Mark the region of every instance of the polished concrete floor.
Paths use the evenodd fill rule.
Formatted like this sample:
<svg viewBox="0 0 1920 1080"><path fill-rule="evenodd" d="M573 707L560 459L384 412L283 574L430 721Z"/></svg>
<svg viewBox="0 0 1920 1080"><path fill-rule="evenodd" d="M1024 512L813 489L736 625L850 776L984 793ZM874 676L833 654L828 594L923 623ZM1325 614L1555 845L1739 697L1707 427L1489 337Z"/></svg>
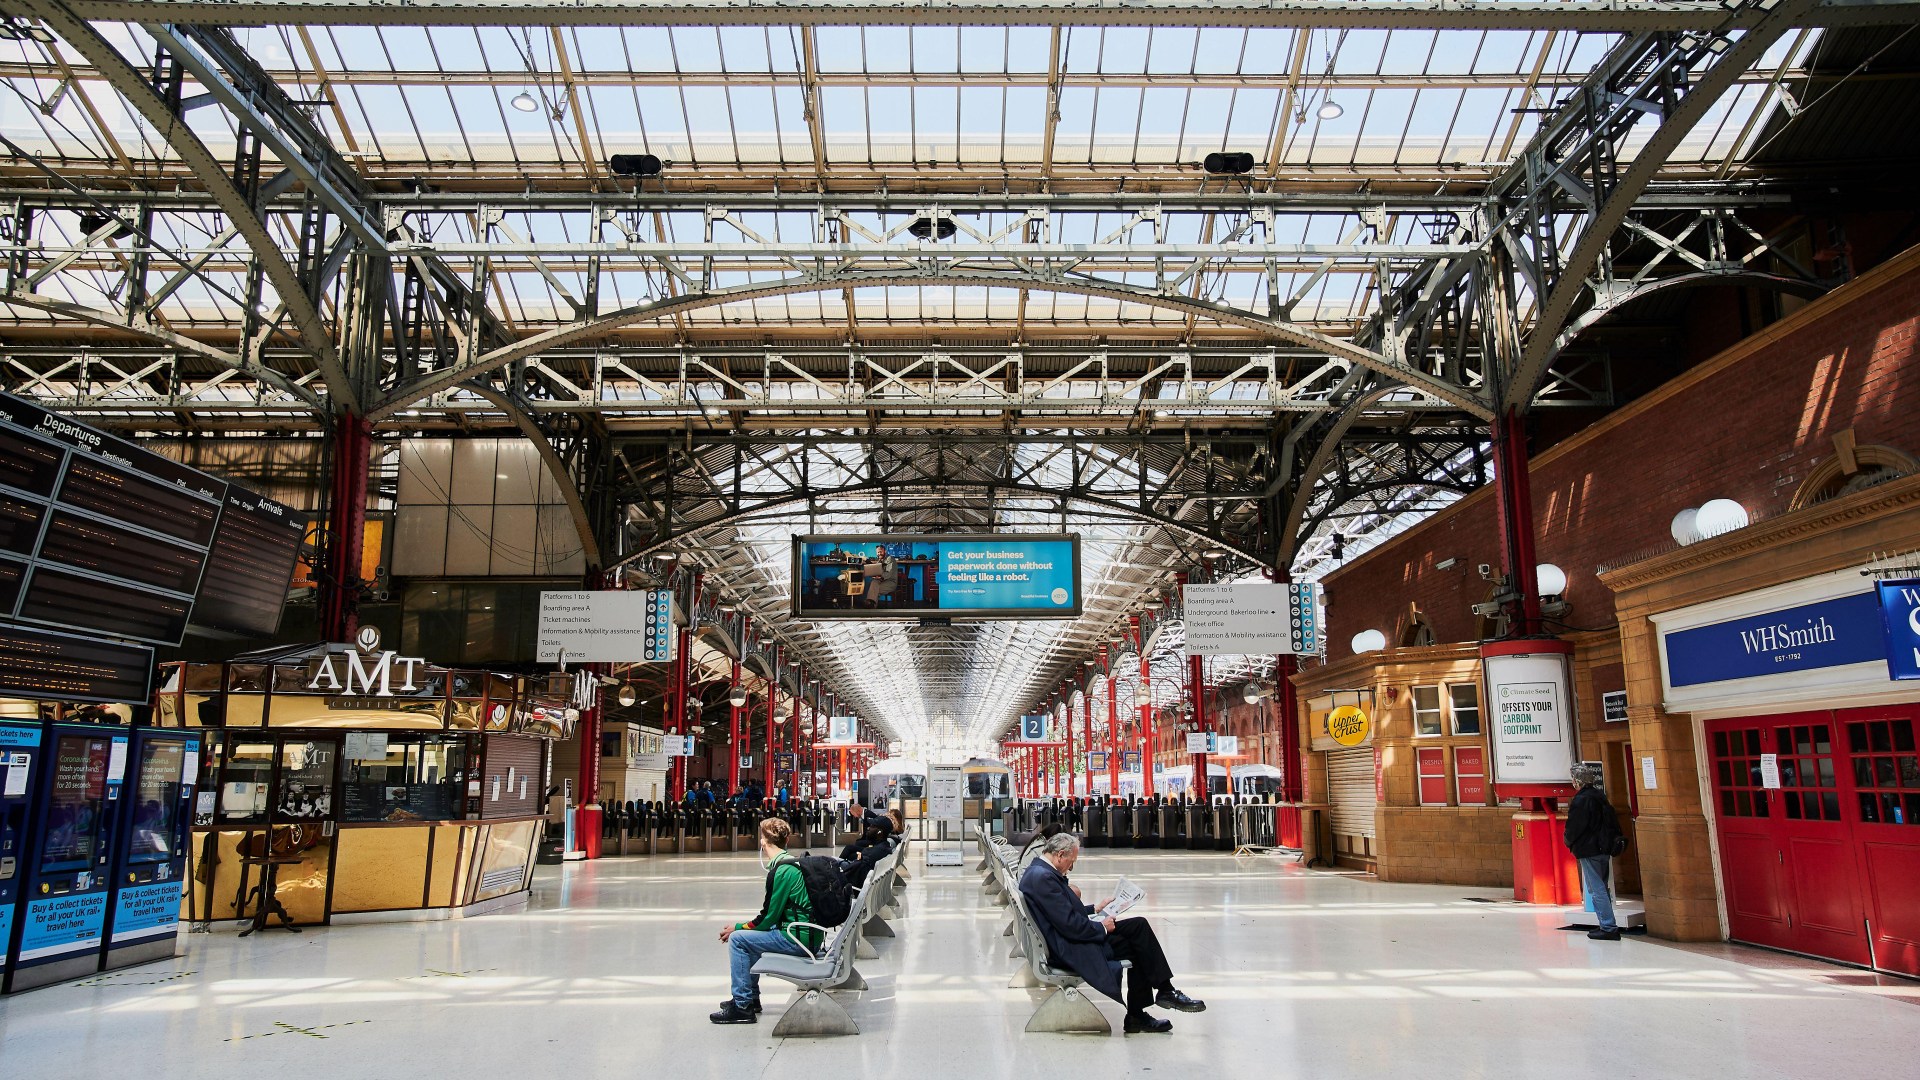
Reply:
<svg viewBox="0 0 1920 1080"><path fill-rule="evenodd" d="M1028 1036L1021 1031L1035 998L1004 986L1009 971L1001 910L983 900L971 869L914 867L908 915L862 969L873 988L848 1003L864 1034L849 1039L775 1040L770 1016L756 1027L713 1028L705 1016L727 994L720 924L753 914L763 877L752 855L612 859L541 870L533 903L523 910L457 922L355 926L241 939L230 933L187 936L184 957L0 1001L0 1076L86 1076L125 1070L142 1077L797 1077L997 1078L1029 1071L1047 1077L1530 1077L1915 1077L1920 1008L1897 997L1819 977L1819 966L1769 967L1635 939L1604 944L1558 930L1570 913L1467 900L1499 894L1458 888L1380 884L1364 877L1302 870L1290 862L1206 854L1110 854L1090 850L1075 875L1095 891L1123 872L1149 889L1147 905L1186 990L1211 1004L1203 1015L1174 1014L1171 1036ZM768 982L768 1013L777 1015L788 995Z"/></svg>

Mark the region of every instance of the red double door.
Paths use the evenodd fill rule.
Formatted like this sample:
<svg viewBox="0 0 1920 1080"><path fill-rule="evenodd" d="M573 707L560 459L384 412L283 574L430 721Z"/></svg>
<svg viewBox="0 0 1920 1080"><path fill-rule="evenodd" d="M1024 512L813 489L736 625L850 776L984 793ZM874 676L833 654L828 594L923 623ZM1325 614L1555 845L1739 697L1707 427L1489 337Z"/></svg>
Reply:
<svg viewBox="0 0 1920 1080"><path fill-rule="evenodd" d="M1731 938L1738 940L1920 976L1920 748L1920 705L1714 720L1705 726Z"/></svg>

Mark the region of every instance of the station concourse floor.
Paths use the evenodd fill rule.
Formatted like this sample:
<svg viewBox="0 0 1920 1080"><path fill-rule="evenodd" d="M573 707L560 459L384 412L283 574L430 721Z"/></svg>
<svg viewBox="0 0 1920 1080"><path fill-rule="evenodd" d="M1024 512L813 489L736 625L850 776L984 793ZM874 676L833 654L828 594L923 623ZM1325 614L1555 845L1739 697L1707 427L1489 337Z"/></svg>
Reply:
<svg viewBox="0 0 1920 1080"><path fill-rule="evenodd" d="M1873 976L1829 981L1825 965L1758 965L1639 939L1608 944L1556 929L1578 912L1467 900L1504 898L1497 891L1379 883L1367 876L1306 870L1289 860L1206 853L1087 851L1074 875L1091 896L1124 873L1148 889L1146 904L1185 990L1210 1004L1205 1014L1174 1014L1170 1036L1119 1035L1120 1008L1105 1002L1113 1036L1025 1035L1037 995L1004 987L1011 970L1002 909L980 894L971 847L964 868L912 866L907 915L860 966L872 989L848 999L859 1037L776 1040L772 1025L790 997L786 984L766 981L767 1014L757 1026L713 1027L706 1016L728 993L719 925L755 911L764 877L753 854L629 857L540 869L531 903L519 910L458 921L359 925L239 938L231 932L187 936L185 956L0 1000L0 1076L30 1078L126 1072L145 1078L729 1077L1064 1078L1627 1077L1916 1077L1920 1000Z"/></svg>

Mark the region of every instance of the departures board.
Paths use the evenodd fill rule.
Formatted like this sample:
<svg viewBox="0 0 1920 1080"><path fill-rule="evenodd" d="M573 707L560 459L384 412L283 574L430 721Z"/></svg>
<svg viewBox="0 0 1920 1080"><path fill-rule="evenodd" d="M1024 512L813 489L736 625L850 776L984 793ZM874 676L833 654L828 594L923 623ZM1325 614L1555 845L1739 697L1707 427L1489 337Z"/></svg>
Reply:
<svg viewBox="0 0 1920 1080"><path fill-rule="evenodd" d="M0 626L30 624L53 634L33 641L34 656L63 647L63 632L155 645L177 645L190 625L262 636L276 630L306 522L294 511L114 436L46 411L30 402L0 394ZM125 656L81 656L76 652L67 691L56 695L15 678L21 668L0 661L0 693L122 701L129 682L107 671ZM71 680L101 678L94 694L74 693Z"/></svg>

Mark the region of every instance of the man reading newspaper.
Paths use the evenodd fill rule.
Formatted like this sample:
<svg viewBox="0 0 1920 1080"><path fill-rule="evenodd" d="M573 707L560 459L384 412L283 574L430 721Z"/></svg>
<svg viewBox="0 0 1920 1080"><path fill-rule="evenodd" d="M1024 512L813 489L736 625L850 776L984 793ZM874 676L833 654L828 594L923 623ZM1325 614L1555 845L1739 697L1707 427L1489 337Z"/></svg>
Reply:
<svg viewBox="0 0 1920 1080"><path fill-rule="evenodd" d="M1206 1005L1173 987L1170 966L1150 924L1143 918L1117 918L1143 898L1143 891L1123 878L1115 897L1099 908L1083 903L1066 877L1077 861L1080 844L1074 834L1062 832L1046 839L1039 856L1024 871L1019 887L1029 912L1043 936L1052 962L1079 975L1090 986L1126 1005L1125 1033L1163 1033L1171 1030L1171 1022L1148 1014L1145 1009L1153 1005L1190 1012L1204 1011ZM1124 999L1121 993L1120 960L1131 961Z"/></svg>

